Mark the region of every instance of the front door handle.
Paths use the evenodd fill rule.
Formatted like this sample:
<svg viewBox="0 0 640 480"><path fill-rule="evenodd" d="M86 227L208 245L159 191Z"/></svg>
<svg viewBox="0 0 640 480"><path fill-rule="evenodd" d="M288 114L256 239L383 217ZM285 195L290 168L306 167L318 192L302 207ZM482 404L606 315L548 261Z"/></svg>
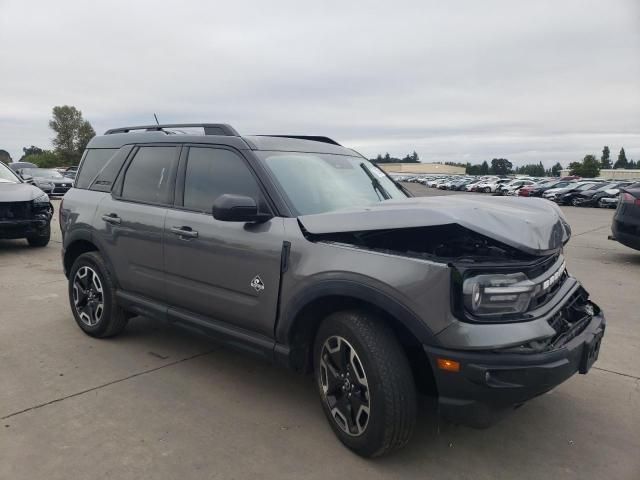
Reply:
<svg viewBox="0 0 640 480"><path fill-rule="evenodd" d="M182 237L195 238L199 237L198 236L198 232L194 230L191 229L191 227L187 227L185 226L181 227L177 227L173 226L175 227L171 227L170 231L175 234Z"/></svg>
<svg viewBox="0 0 640 480"><path fill-rule="evenodd" d="M110 213L102 216L102 220L108 223L116 225L121 223L121 219L118 215L114 213Z"/></svg>

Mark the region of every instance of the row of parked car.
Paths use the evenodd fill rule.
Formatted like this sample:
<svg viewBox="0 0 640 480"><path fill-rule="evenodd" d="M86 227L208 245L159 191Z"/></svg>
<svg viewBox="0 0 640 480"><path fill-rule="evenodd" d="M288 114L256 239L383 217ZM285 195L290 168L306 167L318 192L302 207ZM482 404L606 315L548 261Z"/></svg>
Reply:
<svg viewBox="0 0 640 480"><path fill-rule="evenodd" d="M35 164L28 162L16 162L8 164L9 168L22 178L26 182L35 186L49 195L54 196L63 196L72 186L78 167L74 166L66 168L40 168Z"/></svg>
<svg viewBox="0 0 640 480"><path fill-rule="evenodd" d="M492 193L498 195L536 197L542 197L562 205L569 205L586 207L615 208L618 202L622 189L638 182L634 180L621 181L617 180L587 179L582 179L578 177L548 178L520 177L515 178L492 176L473 177L472 176L415 176L411 177L403 176L395 177L400 181L420 183L428 187L446 190Z"/></svg>

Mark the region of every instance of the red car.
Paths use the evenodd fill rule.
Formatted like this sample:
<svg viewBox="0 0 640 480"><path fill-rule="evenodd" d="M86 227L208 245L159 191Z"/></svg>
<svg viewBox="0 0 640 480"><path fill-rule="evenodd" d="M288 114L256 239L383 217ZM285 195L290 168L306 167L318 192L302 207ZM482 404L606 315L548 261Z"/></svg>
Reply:
<svg viewBox="0 0 640 480"><path fill-rule="evenodd" d="M521 196L526 196L528 197L530 193L530 191L537 187L537 184L531 184L533 185L528 185L521 187L518 191L518 195Z"/></svg>

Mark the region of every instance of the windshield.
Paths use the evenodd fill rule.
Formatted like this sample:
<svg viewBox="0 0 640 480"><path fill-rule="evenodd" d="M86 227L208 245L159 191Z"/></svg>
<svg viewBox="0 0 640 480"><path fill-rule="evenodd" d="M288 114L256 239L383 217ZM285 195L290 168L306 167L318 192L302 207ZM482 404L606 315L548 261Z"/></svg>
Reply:
<svg viewBox="0 0 640 480"><path fill-rule="evenodd" d="M20 181L12 171L2 163L0 161L0 183L20 183Z"/></svg>
<svg viewBox="0 0 640 480"><path fill-rule="evenodd" d="M264 162L287 197L291 206L300 215L316 214L346 208L373 204L388 199L407 198L404 192L377 167L363 158L349 156L313 153L285 152L263 152L256 152Z"/></svg>
<svg viewBox="0 0 640 480"><path fill-rule="evenodd" d="M29 175L33 177L44 178L64 178L57 170L52 169L30 168L26 168L22 170L24 174Z"/></svg>

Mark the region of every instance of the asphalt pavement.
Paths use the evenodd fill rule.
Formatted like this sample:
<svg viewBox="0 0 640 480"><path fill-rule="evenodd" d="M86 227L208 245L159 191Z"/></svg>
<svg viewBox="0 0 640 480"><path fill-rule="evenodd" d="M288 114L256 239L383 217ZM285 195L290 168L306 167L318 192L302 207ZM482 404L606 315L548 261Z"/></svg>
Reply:
<svg viewBox="0 0 640 480"><path fill-rule="evenodd" d="M564 207L574 235L565 251L570 272L579 278L605 312L608 324L599 360L587 375L577 375L551 392L529 402L489 429L477 430L440 421L430 401L423 401L416 434L408 447L386 458L363 460L340 445L325 420L311 379L215 345L208 339L144 318L133 319L122 336L107 340L92 339L79 331L68 308L66 281L60 263L60 235L54 218L54 238L47 248L32 249L23 241L0 241L0 479L235 479L256 478L279 479L388 478L417 479L640 479L640 253L607 239L613 210ZM442 194L420 186L411 186L417 194Z"/></svg>

